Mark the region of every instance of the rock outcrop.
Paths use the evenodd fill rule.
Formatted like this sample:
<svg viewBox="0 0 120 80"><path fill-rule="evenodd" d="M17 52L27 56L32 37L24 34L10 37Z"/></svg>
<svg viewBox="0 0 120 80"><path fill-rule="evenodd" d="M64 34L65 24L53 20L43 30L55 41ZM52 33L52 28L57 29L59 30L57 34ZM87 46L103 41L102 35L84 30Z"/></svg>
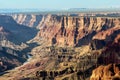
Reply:
<svg viewBox="0 0 120 80"><path fill-rule="evenodd" d="M91 80L120 80L120 64L111 64L104 66L102 65L97 68L94 70L93 69L92 75L90 79Z"/></svg>
<svg viewBox="0 0 120 80"><path fill-rule="evenodd" d="M90 80L120 80L120 34L115 35L114 33L113 37L114 35L114 40L106 44L105 48L102 50L101 54L98 58L97 63L97 65L102 65L100 66L94 70L93 69L92 75ZM105 65L107 66L102 66Z"/></svg>

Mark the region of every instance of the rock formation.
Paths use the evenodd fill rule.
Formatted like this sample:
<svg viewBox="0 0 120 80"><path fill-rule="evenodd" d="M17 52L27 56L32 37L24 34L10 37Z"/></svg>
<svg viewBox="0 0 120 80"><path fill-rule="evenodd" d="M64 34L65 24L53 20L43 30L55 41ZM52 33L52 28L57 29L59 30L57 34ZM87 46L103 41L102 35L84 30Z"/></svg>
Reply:
<svg viewBox="0 0 120 80"><path fill-rule="evenodd" d="M119 22L120 24L119 18L111 18L103 17L105 18L99 17L77 17L65 16L61 16L49 15L49 17L48 21L44 22L43 25L44 23L43 27L41 27L40 31L35 39L37 40L41 37L43 37L47 39L48 41L49 39L49 44L53 45L66 46L75 46L88 45L92 40L96 39L101 40L106 40L104 41L111 40L109 37L109 39L105 39L110 35L113 34L114 31L119 30L119 25L120 27Z"/></svg>
<svg viewBox="0 0 120 80"><path fill-rule="evenodd" d="M108 43L105 47L105 48L102 52L98 59L98 64L104 64L117 63L117 64L120 63L120 40L119 42L120 38L120 34L118 34L114 39L113 41Z"/></svg>
<svg viewBox="0 0 120 80"><path fill-rule="evenodd" d="M92 75L90 80L120 80L120 34L115 35L114 33L113 37L114 35L114 40L106 44L105 48L103 49L100 56L98 57L97 64L100 65L99 67L94 70L93 69ZM105 65L107 66L102 66ZM116 31L115 33L117 33Z"/></svg>
<svg viewBox="0 0 120 80"><path fill-rule="evenodd" d="M26 58L25 55L26 54L19 51L15 50L5 47L1 47L0 52L0 71L2 72L6 70L8 70L20 65L24 62L25 62Z"/></svg>
<svg viewBox="0 0 120 80"><path fill-rule="evenodd" d="M4 34L1 33L0 34L3 34L1 36L3 37L1 38L6 38L5 41L6 39L16 44L22 44L20 43L25 42L33 38L34 38L35 34L36 36L37 30L36 29L32 29L26 26L21 25L17 24L15 20L10 16L4 15L0 15L0 21L1 31L0 32L3 30L4 30ZM28 37L25 36L26 34L27 36ZM10 36L7 36L8 35ZM6 36L8 37L5 37Z"/></svg>
<svg viewBox="0 0 120 80"><path fill-rule="evenodd" d="M96 67L97 67L93 72L92 77L91 75L91 80L104 79L112 78L115 79L118 73L120 58L119 60L120 50L120 42L120 35L119 37L120 31L120 18L112 17L90 17L70 16L66 16L60 15L62 16L47 14L49 15L24 14L13 14L9 16L1 15L0 18L0 34L4 34L5 38L5 39L10 40L5 42L5 44L10 41L11 42L15 43L19 40L19 43L28 41L28 40L32 39L31 41L39 42L41 45L36 47L36 46L31 45L32 47L25 48L22 50L16 52L16 47L12 50L8 48L4 50L3 46L0 50L1 50L1 56L5 57L6 58L1 60L0 64L0 68L4 70L5 69L3 64L5 64L5 63L4 59L7 63L12 57L15 66L17 66L24 62L25 61L20 61L26 59L26 55L24 53L32 50L32 54L34 55L34 59L29 63L25 64L19 68L20 72L19 71L18 75L23 76L35 74L33 73L36 72L36 77L39 79L45 79L49 80L54 79L67 80L71 80L71 78L74 80L83 80L83 78L89 78L90 75L92 70ZM40 30L35 38L34 37L36 32L37 32L35 28L39 29ZM1 40L4 40L3 36L0 36ZM109 65L107 66L102 66L98 67L100 65ZM21 74L21 72L26 72L26 74ZM6 51L4 55L2 51ZM16 42L14 39L17 39ZM10 35L12 36L14 37L10 37ZM33 50L31 49L35 47ZM11 66L11 62L10 60L10 64ZM13 77L16 78L17 76ZM1 44L3 43L2 41Z"/></svg>
<svg viewBox="0 0 120 80"><path fill-rule="evenodd" d="M91 42L93 43L98 40L98 41L103 40L105 43L103 43L99 49L103 47L106 43L113 40L113 38L109 36L115 33L114 32L120 29L119 26L120 26L119 23L120 23L119 18L107 17L89 17L71 16L65 16L59 15L61 16L55 15L49 15L51 14L46 15L28 14L15 14L11 15L15 21L19 24L40 29L40 31L34 40L39 41L40 38L43 37L48 41L49 41L49 45L69 46L78 46L87 45Z"/></svg>
<svg viewBox="0 0 120 80"><path fill-rule="evenodd" d="M15 21L19 24L30 27L34 28L38 28L38 30L41 25L42 23L42 20L43 22L46 17L46 15L42 15L30 14L14 14L9 16L12 16Z"/></svg>
<svg viewBox="0 0 120 80"><path fill-rule="evenodd" d="M111 64L104 66L102 65L97 68L94 70L93 69L92 75L90 79L91 80L120 80L120 64Z"/></svg>
<svg viewBox="0 0 120 80"><path fill-rule="evenodd" d="M28 47L25 43L29 40L31 39L36 35L37 31L36 29L33 29L26 26L21 25L17 23L16 22L11 16L5 15L0 15L0 71L3 71L11 69L17 66L19 66L26 61L27 57L27 51L29 51Z"/></svg>

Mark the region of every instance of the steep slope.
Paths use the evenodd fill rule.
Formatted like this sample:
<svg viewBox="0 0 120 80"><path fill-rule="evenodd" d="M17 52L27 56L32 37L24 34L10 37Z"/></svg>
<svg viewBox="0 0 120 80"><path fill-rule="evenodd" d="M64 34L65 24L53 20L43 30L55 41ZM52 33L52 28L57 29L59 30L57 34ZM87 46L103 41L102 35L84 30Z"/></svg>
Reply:
<svg viewBox="0 0 120 80"><path fill-rule="evenodd" d="M1 26L0 29L0 41L4 40L9 36L11 35L9 34L13 34L12 33L6 30Z"/></svg>
<svg viewBox="0 0 120 80"><path fill-rule="evenodd" d="M19 24L30 27L34 28L38 28L38 30L41 24L42 24L42 20L45 20L43 19L47 16L43 15L29 14L15 14L11 15L15 21Z"/></svg>
<svg viewBox="0 0 120 80"><path fill-rule="evenodd" d="M93 38L93 39L90 44L91 49L93 50L102 49L104 46L105 48L105 44L106 45L114 41L114 40L120 33L120 29L119 25L116 27L115 27L108 29L107 30L98 32Z"/></svg>
<svg viewBox="0 0 120 80"><path fill-rule="evenodd" d="M120 33L115 32L113 36L112 34L112 38L114 38L114 40L109 42L102 51L100 56L99 56L97 61L97 65L101 65L100 66L93 70L91 77L91 79L89 80L102 80L100 79L105 80L120 80ZM120 32L119 30L118 32Z"/></svg>
<svg viewBox="0 0 120 80"><path fill-rule="evenodd" d="M31 39L36 35L37 31L36 29L29 28L29 27L17 24L11 16L4 15L0 15L0 26L1 26L6 30L10 32L10 34L8 34L12 36L7 36L9 37L7 39L12 42L16 44L20 44L21 42L25 42Z"/></svg>
<svg viewBox="0 0 120 80"><path fill-rule="evenodd" d="M96 39L101 40L103 36L104 38L103 40L107 38L107 36L108 36L114 32L112 31L119 30L119 25L120 27L119 22L120 24L119 18L103 17L77 17L65 16L49 15L48 21L44 22L44 25L45 26L41 27L40 31L36 37L36 41L38 41L40 37L42 37L46 38L49 42L50 45L68 46L77 46L88 45L92 40ZM105 41L110 40L112 39L108 39ZM102 34L103 32L104 34L104 35Z"/></svg>
<svg viewBox="0 0 120 80"><path fill-rule="evenodd" d="M0 15L0 60L1 64L0 67L0 71L3 72L3 73L0 73L0 75L4 74L4 72L4 71L14 68L14 67L22 65L27 59L28 57L28 51L30 54L29 45L30 44L26 44L27 41L33 39L37 32L37 30L26 26L21 25L17 23L16 22L11 16L5 15Z"/></svg>
<svg viewBox="0 0 120 80"><path fill-rule="evenodd" d="M59 15L61 16L55 15L49 15L51 14L46 15L28 14L14 14L12 15L11 15L15 21L19 24L40 29L40 31L35 39L37 40L35 41L39 41L40 38L43 37L49 40L49 45L56 44L54 45L65 46L77 46L88 45L91 41L95 39L96 40L104 40L108 42L110 42L106 40L111 40L110 36L109 39L107 36L111 35L113 32L119 29L119 18L111 17L89 17L71 16L65 16Z"/></svg>
<svg viewBox="0 0 120 80"><path fill-rule="evenodd" d="M119 64L120 62L120 34L116 36L114 40L114 41L108 43L105 47L105 50L104 48L101 54L98 59L98 64L106 64L104 65L108 64L113 63Z"/></svg>
<svg viewBox="0 0 120 80"><path fill-rule="evenodd" d="M5 47L0 47L0 60L2 69L1 67L0 71L2 72L13 68L17 66L19 66L24 62L25 62L27 58L25 53L20 52L22 51L15 50ZM1 76L1 72L0 74Z"/></svg>

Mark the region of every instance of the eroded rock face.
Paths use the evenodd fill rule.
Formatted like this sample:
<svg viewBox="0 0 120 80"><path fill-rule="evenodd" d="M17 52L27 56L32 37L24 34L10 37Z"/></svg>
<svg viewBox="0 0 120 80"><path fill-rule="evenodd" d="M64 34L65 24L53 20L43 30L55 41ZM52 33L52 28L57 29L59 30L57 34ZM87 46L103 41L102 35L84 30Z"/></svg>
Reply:
<svg viewBox="0 0 120 80"><path fill-rule="evenodd" d="M120 34L118 34L114 39L113 41L108 43L105 48L102 52L102 53L98 59L98 64L104 64L117 63L117 64L120 63Z"/></svg>
<svg viewBox="0 0 120 80"><path fill-rule="evenodd" d="M38 34L35 39L37 40L41 37L42 37L46 38L50 45L55 44L55 45L64 46L75 46L88 45L92 40L96 39L101 40L106 40L104 41L111 40L112 40L112 38L107 36L114 34L113 33L114 31L119 30L119 25L120 27L119 22L120 24L119 18L107 18L103 17L105 18L99 17L79 17L63 16L57 16L49 15L49 16L47 20L41 28L39 33Z"/></svg>
<svg viewBox="0 0 120 80"><path fill-rule="evenodd" d="M38 28L39 28L39 26L43 23L40 23L44 20L45 16L41 15L29 14L14 14L12 15L11 15L15 21L19 24L24 25L29 27Z"/></svg>
<svg viewBox="0 0 120 80"><path fill-rule="evenodd" d="M111 64L104 66L100 66L94 70L93 69L92 75L90 79L90 80L120 80L120 64ZM118 79L116 79L116 78L117 78Z"/></svg>
<svg viewBox="0 0 120 80"><path fill-rule="evenodd" d="M34 38L35 34L36 36L37 30L36 29L32 29L26 26L21 25L16 22L11 16L5 15L0 15L0 23L1 29L0 33L1 35L0 36L4 41L5 40L7 39L8 40L16 44L20 44L21 42L25 42L33 38ZM27 36L28 37L25 36L26 34ZM7 38L5 39L2 38Z"/></svg>
<svg viewBox="0 0 120 80"><path fill-rule="evenodd" d="M17 23L16 22L12 17L7 15L2 15L1 13L0 18L0 71L3 71L11 69L17 66L19 66L25 62L27 58L27 57L26 53L29 52L29 48L27 48L28 46L24 43L27 41L31 39L36 35L37 31L36 29L29 28L29 27L21 25Z"/></svg>
<svg viewBox="0 0 120 80"><path fill-rule="evenodd" d="M9 47L1 47L0 45L1 50L0 48L0 71L3 72L3 71L11 69L17 66L20 66L24 61L25 63L26 57L23 56L25 56L24 52L22 55L22 52L8 48Z"/></svg>
<svg viewBox="0 0 120 80"><path fill-rule="evenodd" d="M67 16L49 15L51 14L45 15L27 14L13 14L12 16L15 21L20 24L23 25L40 29L40 31L36 37L35 38L36 41L39 41L40 38L43 37L48 41L49 41L49 45L69 46L78 46L87 45L91 42L98 40L97 42L101 40L106 41L104 42L108 42L114 39L110 36L113 34L115 34L114 32L120 29L119 25L120 21L120 19L119 18L103 17L83 17L77 16L79 17L73 16ZM102 47L103 46L99 47L102 48ZM98 46L97 44L96 46Z"/></svg>
<svg viewBox="0 0 120 80"><path fill-rule="evenodd" d="M100 65L102 65L100 66L94 70L93 69L92 75L90 79L91 80L120 80L120 34L115 35L114 33L113 37L114 35L114 40L108 43L107 44L99 57L98 58L97 64ZM104 65L105 65L107 66L102 66Z"/></svg>
<svg viewBox="0 0 120 80"><path fill-rule="evenodd" d="M120 26L118 24L117 26L110 28L109 29L98 32L93 38L94 39L105 40L106 42L113 41L115 37L119 34L120 34Z"/></svg>

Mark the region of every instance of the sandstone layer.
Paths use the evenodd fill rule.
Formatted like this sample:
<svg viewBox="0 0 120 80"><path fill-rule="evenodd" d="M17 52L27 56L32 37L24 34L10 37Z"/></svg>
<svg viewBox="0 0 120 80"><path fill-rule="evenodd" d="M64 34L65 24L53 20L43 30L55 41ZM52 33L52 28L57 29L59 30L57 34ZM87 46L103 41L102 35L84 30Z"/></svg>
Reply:
<svg viewBox="0 0 120 80"><path fill-rule="evenodd" d="M15 21L19 24L33 28L37 28L40 29L38 28L42 25L42 21L44 21L46 17L45 15L41 15L31 14L14 14L9 16L12 16Z"/></svg>
<svg viewBox="0 0 120 80"><path fill-rule="evenodd" d="M43 23L44 25L41 27L39 32L35 39L37 41L42 37L43 37L48 41L50 45L69 46L77 46L88 45L91 41L96 39L97 40L105 40L103 41L108 42L114 39L112 37L108 37L115 33L115 31L119 32L117 34L119 33L120 25L120 23L119 18L103 17L79 17L65 16L49 15L47 19L48 20Z"/></svg>

